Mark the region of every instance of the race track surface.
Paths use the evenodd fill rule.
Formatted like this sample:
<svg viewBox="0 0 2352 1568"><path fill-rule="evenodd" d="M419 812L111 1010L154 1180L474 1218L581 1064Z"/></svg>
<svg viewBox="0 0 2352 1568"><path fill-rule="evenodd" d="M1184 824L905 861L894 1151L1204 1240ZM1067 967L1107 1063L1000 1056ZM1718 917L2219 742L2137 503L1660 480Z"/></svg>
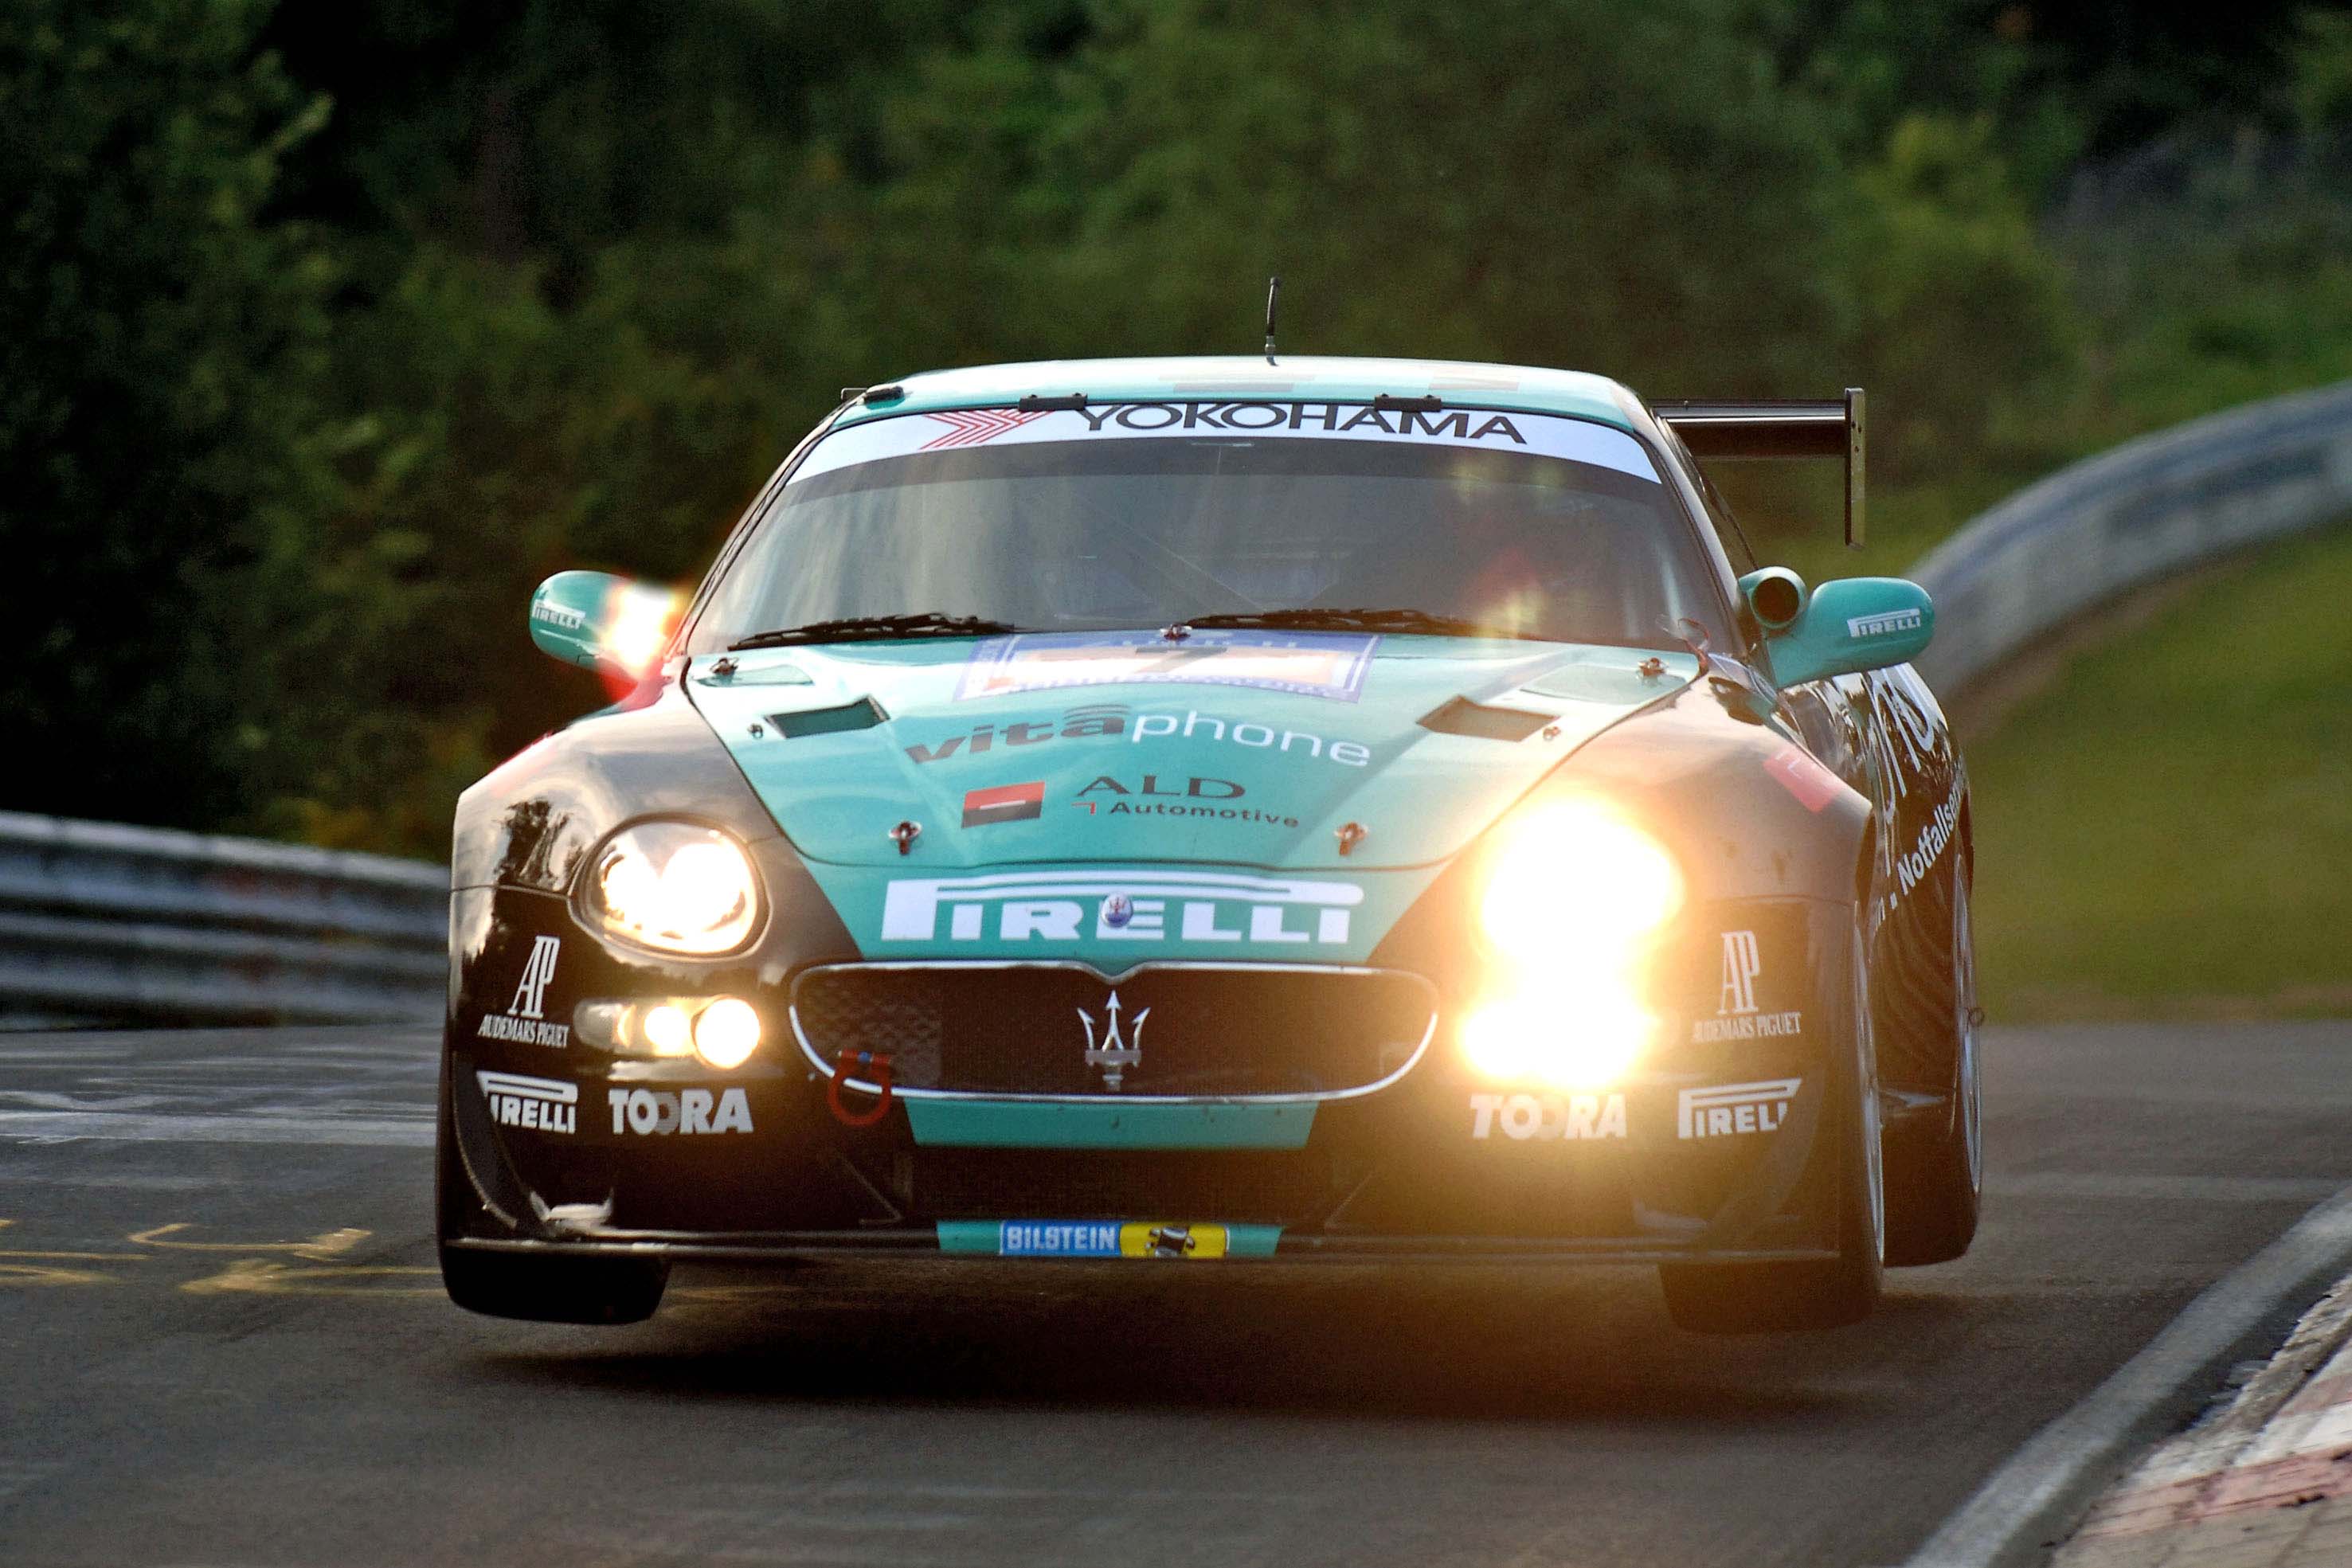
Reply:
<svg viewBox="0 0 2352 1568"><path fill-rule="evenodd" d="M1986 1236L1962 1264L1895 1274L1881 1317L1827 1335L1711 1341L1674 1332L1648 1270L1402 1272L1220 1266L888 1263L750 1274L680 1270L656 1321L619 1331L534 1326L469 1317L441 1296L428 1237L433 1038L352 1030L0 1036L0 1563L35 1564L780 1563L1884 1564L1899 1562L2001 1458L2133 1354L2194 1295L2352 1177L2352 1030L2314 1025L1990 1030L1986 1053L1991 1198Z"/></svg>

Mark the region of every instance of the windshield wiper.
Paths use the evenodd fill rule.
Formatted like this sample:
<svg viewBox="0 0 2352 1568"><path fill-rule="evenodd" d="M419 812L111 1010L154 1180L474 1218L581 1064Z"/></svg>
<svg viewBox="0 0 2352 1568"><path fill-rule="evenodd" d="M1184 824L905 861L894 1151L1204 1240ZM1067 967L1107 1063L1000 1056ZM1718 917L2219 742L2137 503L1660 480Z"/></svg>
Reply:
<svg viewBox="0 0 2352 1568"><path fill-rule="evenodd" d="M1012 623L982 618L951 616L933 612L898 615L849 617L814 622L796 627L759 632L729 643L729 652L798 644L931 636L950 637L998 635L1022 630Z"/></svg>
<svg viewBox="0 0 2352 1568"><path fill-rule="evenodd" d="M1378 609L1307 607L1248 612L1214 613L1187 618L1180 625L1198 629L1322 630L1379 632L1453 636L1514 636L1522 634L1488 627L1468 620L1406 608Z"/></svg>

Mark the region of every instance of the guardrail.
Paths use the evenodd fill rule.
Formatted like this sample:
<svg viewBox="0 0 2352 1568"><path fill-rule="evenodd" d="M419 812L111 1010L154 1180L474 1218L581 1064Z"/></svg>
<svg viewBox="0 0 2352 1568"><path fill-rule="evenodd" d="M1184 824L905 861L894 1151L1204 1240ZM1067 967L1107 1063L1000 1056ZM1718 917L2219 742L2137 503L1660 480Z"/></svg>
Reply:
<svg viewBox="0 0 2352 1568"><path fill-rule="evenodd" d="M2201 561L2263 540L2352 517L2352 382L2239 407L2130 442L2034 483L1969 523L1922 559L1909 574L1927 588L1937 608L1935 641L1917 664L1931 684L1948 699L1993 668L2101 603Z"/></svg>
<svg viewBox="0 0 2352 1568"><path fill-rule="evenodd" d="M442 1016L446 988L447 872L436 866L383 857L183 832L0 812L0 1024L71 1023L430 1020Z"/></svg>

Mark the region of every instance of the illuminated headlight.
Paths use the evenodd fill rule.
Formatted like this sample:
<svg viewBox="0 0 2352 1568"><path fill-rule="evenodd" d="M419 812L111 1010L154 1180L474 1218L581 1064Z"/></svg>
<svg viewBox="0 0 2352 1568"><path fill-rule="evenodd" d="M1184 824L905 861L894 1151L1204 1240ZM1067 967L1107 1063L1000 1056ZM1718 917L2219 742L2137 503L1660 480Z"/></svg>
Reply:
<svg viewBox="0 0 2352 1568"><path fill-rule="evenodd" d="M1649 945L1683 905L1684 882L1673 856L1648 833L1598 802L1570 800L1541 808L1507 826L1493 854L1478 915L1485 938L1502 958L1490 994L1463 1018L1458 1038L1468 1066L1488 1079L1569 1089L1603 1087L1631 1069L1650 1043L1659 1022L1644 1002L1643 973Z"/></svg>
<svg viewBox="0 0 2352 1568"><path fill-rule="evenodd" d="M608 933L645 946L682 955L718 955L741 947L752 936L759 915L759 886L753 868L740 846L725 832L688 822L650 821L628 827L607 840L591 868L582 893L589 915Z"/></svg>
<svg viewBox="0 0 2352 1568"><path fill-rule="evenodd" d="M1621 956L1656 932L1681 908L1684 880L1674 860L1652 836L1597 802L1570 800L1542 807L1509 827L1495 855L1480 909L1484 936L1498 951L1517 961L1573 968Z"/></svg>

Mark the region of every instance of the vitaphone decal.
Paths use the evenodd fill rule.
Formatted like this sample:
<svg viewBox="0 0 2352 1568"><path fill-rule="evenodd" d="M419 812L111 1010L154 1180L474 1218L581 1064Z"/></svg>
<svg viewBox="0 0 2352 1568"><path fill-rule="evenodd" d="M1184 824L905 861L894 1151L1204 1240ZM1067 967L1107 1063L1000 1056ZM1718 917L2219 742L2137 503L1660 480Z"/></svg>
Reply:
<svg viewBox="0 0 2352 1568"><path fill-rule="evenodd" d="M985 639L975 647L955 695L958 701L1069 687L1139 684L1234 686L1286 692L1352 703L1358 699L1379 640L1378 635L1332 632L1271 632L1209 630L1171 643L1157 631L1020 634Z"/></svg>
<svg viewBox="0 0 2352 1568"><path fill-rule="evenodd" d="M1124 704L1098 704L1074 707L1056 718L1002 719L976 725L965 732L905 743L906 756L919 765L991 755L997 747L1020 747L1057 740L1121 739L1137 744L1165 737L1213 741L1360 768L1370 765L1372 754L1366 745L1297 729L1228 719L1192 709L1135 712Z"/></svg>
<svg viewBox="0 0 2352 1568"><path fill-rule="evenodd" d="M1359 402L1228 400L1097 402L1076 409L1024 412L1003 408L922 413L862 421L830 434L812 451L792 477L793 483L857 464L939 451L1055 442L1129 439L1383 441L1515 452L1588 463L1657 483L1659 475L1643 447L1629 433L1591 421L1536 413L1473 409L1383 409Z"/></svg>

